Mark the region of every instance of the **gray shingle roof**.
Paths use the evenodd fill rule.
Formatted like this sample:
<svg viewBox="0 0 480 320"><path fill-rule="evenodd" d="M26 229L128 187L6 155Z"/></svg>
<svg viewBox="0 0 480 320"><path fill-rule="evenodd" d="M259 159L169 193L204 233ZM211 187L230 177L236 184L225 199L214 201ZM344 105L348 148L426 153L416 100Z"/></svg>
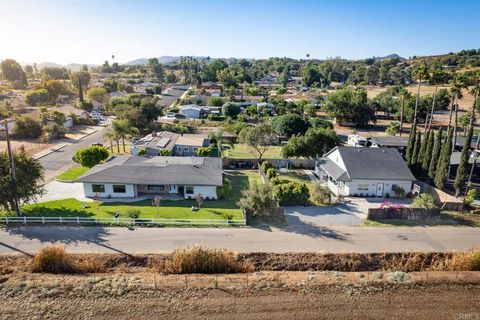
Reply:
<svg viewBox="0 0 480 320"><path fill-rule="evenodd" d="M337 147L346 169L348 176L352 179L383 180L415 180L415 178L400 154L395 148L370 148L348 147Z"/></svg>
<svg viewBox="0 0 480 320"><path fill-rule="evenodd" d="M319 166L333 178L336 180L341 181L346 181L350 180L350 177L349 177L347 172L337 165L335 162L328 158L320 158L317 163Z"/></svg>
<svg viewBox="0 0 480 320"><path fill-rule="evenodd" d="M153 158L141 157L119 156L110 161L96 166L80 177L76 182L99 183L155 184L156 185L160 184L197 185L222 186L222 162L221 158L183 157L151 157Z"/></svg>

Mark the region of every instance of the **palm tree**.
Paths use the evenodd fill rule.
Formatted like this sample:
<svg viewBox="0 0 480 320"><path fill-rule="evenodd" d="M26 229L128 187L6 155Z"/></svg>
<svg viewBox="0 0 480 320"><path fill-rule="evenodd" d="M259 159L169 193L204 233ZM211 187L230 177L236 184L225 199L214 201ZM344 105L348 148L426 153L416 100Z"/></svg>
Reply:
<svg viewBox="0 0 480 320"><path fill-rule="evenodd" d="M118 153L120 152L119 141L113 129L112 128L108 128L104 133L104 138L105 138L109 140L111 152L113 153L113 141L115 140L117 144L117 149Z"/></svg>
<svg viewBox="0 0 480 320"><path fill-rule="evenodd" d="M134 134L138 134L139 130L136 128L131 126L129 121L126 119L120 119L122 120L117 120L112 122L112 127L115 134L118 138L122 140L123 150L124 153L126 153L125 143L125 139L130 137Z"/></svg>
<svg viewBox="0 0 480 320"><path fill-rule="evenodd" d="M400 87L397 94L400 99L401 103L400 114L400 136L402 135L403 123L404 114L404 110L405 100L411 96L411 95L404 87Z"/></svg>
<svg viewBox="0 0 480 320"><path fill-rule="evenodd" d="M453 151L455 147L456 143L457 134L458 114L458 100L462 98L463 97L462 93L462 89L464 85L460 80L458 77L453 80L452 88L450 90L452 98L451 109L450 107L449 123L448 128L450 129L451 128L452 116L453 112L455 112L455 117L453 129L452 150Z"/></svg>
<svg viewBox="0 0 480 320"><path fill-rule="evenodd" d="M418 81L418 84L416 98L414 113L414 118L413 123L415 127L417 123L417 116L418 106L420 98L420 89L423 78L424 79L428 77L428 70L426 65L425 62L424 62L419 65L416 68L413 73L414 73L414 77L416 77Z"/></svg>
<svg viewBox="0 0 480 320"><path fill-rule="evenodd" d="M425 132L427 129L427 123L428 125L428 129L431 129L435 107L438 88L439 84L444 82L446 77L446 75L444 71L440 69L438 69L433 71L430 77L430 83L435 85L435 88L433 96L432 106L430 111L430 115L427 114L427 117L428 121L426 121L425 126Z"/></svg>

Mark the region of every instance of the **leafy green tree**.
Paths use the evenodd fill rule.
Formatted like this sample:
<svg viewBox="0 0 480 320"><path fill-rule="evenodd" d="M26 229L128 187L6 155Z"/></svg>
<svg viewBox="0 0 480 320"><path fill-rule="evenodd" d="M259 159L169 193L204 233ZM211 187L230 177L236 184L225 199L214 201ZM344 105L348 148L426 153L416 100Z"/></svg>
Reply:
<svg viewBox="0 0 480 320"><path fill-rule="evenodd" d="M283 114L285 115L276 116L272 121L272 126L275 131L278 135L289 137L298 134L302 134L306 132L308 128L308 123L300 116L296 114Z"/></svg>
<svg viewBox="0 0 480 320"><path fill-rule="evenodd" d="M340 139L332 129L318 128L319 129L311 128L303 136L299 135L295 135L291 137L286 145L282 147L282 157L287 158L294 158L303 157L313 159L321 156L336 146L340 144Z"/></svg>
<svg viewBox="0 0 480 320"><path fill-rule="evenodd" d="M170 72L168 73L167 73L165 77L165 81L168 83L176 83L178 80L175 74L176 73Z"/></svg>
<svg viewBox="0 0 480 320"><path fill-rule="evenodd" d="M348 88L334 91L328 95L328 100L325 106L328 115L336 118L338 123L345 121L354 123L363 126L367 126L369 121L375 121L375 117L373 109L369 105L367 97L367 93L365 89L361 88L354 90Z"/></svg>
<svg viewBox="0 0 480 320"><path fill-rule="evenodd" d="M318 128L333 129L333 124L329 121L324 119L318 118L310 118L309 121L308 120L310 126L314 128Z"/></svg>
<svg viewBox="0 0 480 320"><path fill-rule="evenodd" d="M386 134L389 135L394 136L400 133L400 123L397 121L393 121L385 130Z"/></svg>
<svg viewBox="0 0 480 320"><path fill-rule="evenodd" d="M231 70L227 68L217 72L217 77L219 82L222 84L223 88L228 88L233 87L234 89L237 85L237 80Z"/></svg>
<svg viewBox="0 0 480 320"><path fill-rule="evenodd" d="M25 102L31 106L43 105L48 103L50 99L49 94L49 92L45 89L38 89L40 90L36 90L28 92L25 97Z"/></svg>
<svg viewBox="0 0 480 320"><path fill-rule="evenodd" d="M413 118L413 122L415 125L417 124L418 106L420 102L420 89L422 81L423 80L429 77L428 68L425 62L423 62L417 65L416 65L412 73L413 75L417 80L418 84L414 111Z"/></svg>
<svg viewBox="0 0 480 320"><path fill-rule="evenodd" d="M76 161L82 165L82 166L91 168L92 167L107 159L109 157L109 153L107 149L103 147L99 146L90 146L92 147L87 147L77 150L75 157Z"/></svg>
<svg viewBox="0 0 480 320"><path fill-rule="evenodd" d="M48 91L49 95L49 101L52 105L56 103L58 98L60 94L68 93L68 91L65 87L63 81L57 80L48 80L43 82L40 86L44 89Z"/></svg>
<svg viewBox="0 0 480 320"><path fill-rule="evenodd" d="M117 80L113 78L110 78L105 80L103 85L105 89L107 92L108 93L119 91L119 84Z"/></svg>
<svg viewBox="0 0 480 320"><path fill-rule="evenodd" d="M87 92L87 95L88 99L93 100L99 102L105 102L107 95L107 91L105 88L101 87L92 87L94 88L90 88Z"/></svg>
<svg viewBox="0 0 480 320"><path fill-rule="evenodd" d="M40 162L27 154L22 147L18 152L13 152L13 157L16 175L16 198L20 204L27 203L35 201L37 197L42 195L45 191L43 186L44 170ZM6 152L2 152L0 155L0 179L0 207L6 210L14 210L15 206L15 195L12 186L12 182L10 172L10 167L9 158Z"/></svg>
<svg viewBox="0 0 480 320"><path fill-rule="evenodd" d="M238 206L246 211L248 218L255 217L263 217L268 218L272 215L273 210L276 206L276 202L273 196L271 187L267 184L260 184L255 181L251 183L247 189L241 191L241 197L237 203Z"/></svg>
<svg viewBox="0 0 480 320"><path fill-rule="evenodd" d="M427 134L425 138L427 141L426 147L424 152L422 164L422 168L425 173L428 173L429 167L432 160L432 155L434 147L435 138L434 137L434 132L432 129L427 132Z"/></svg>
<svg viewBox="0 0 480 320"><path fill-rule="evenodd" d="M270 124L266 123L261 123L256 126L249 126L244 128L239 134L238 139L240 143L244 143L250 148L258 155L257 162L259 164L261 163L264 154L273 144L275 142L276 136Z"/></svg>
<svg viewBox="0 0 480 320"><path fill-rule="evenodd" d="M283 206L300 205L307 205L310 195L309 190L305 183L289 182L290 183L276 185L273 190L273 194L274 198L278 201L279 205Z"/></svg>
<svg viewBox="0 0 480 320"><path fill-rule="evenodd" d="M42 140L47 142L54 139L59 139L64 138L67 132L67 130L61 125L59 125L55 123L55 124L51 125L47 125L42 128Z"/></svg>
<svg viewBox="0 0 480 320"><path fill-rule="evenodd" d="M40 137L42 133L42 128L41 124L30 117L26 116L22 116L15 120L15 124L13 130L14 135L19 138L35 139Z"/></svg>
<svg viewBox="0 0 480 320"><path fill-rule="evenodd" d="M66 68L58 67L46 67L41 70L44 79L49 80L47 79L61 80L65 80L69 79L68 71Z"/></svg>
<svg viewBox="0 0 480 320"><path fill-rule="evenodd" d="M236 118L240 113L241 112L241 108L238 104L230 102L228 102L222 106L222 114L226 117Z"/></svg>
<svg viewBox="0 0 480 320"><path fill-rule="evenodd" d="M221 97L217 97L213 96L211 97L209 97L207 101L207 106L217 106L219 107L224 105L225 104L225 100Z"/></svg>
<svg viewBox="0 0 480 320"><path fill-rule="evenodd" d="M435 185L438 189L442 189L447 178L448 169L450 162L450 158L452 150L452 143L453 129L449 128L451 129L447 132L447 137L445 142L443 145L442 149L438 163L434 181Z"/></svg>
<svg viewBox="0 0 480 320"><path fill-rule="evenodd" d="M443 133L441 127L435 136L435 140L432 154L428 170L428 175L432 181L435 177L439 160L440 154L442 147L442 139Z"/></svg>
<svg viewBox="0 0 480 320"><path fill-rule="evenodd" d="M217 80L217 76L218 72L228 67L228 65L226 61L222 59L218 59L207 65L204 71L204 79L207 81L212 81L216 82Z"/></svg>
<svg viewBox="0 0 480 320"><path fill-rule="evenodd" d="M147 68L150 75L156 78L159 82L163 82L164 78L164 69L162 65L159 62L158 58L150 58L149 60L148 58Z"/></svg>
<svg viewBox="0 0 480 320"><path fill-rule="evenodd" d="M27 85L28 84L26 75L21 66L16 60L10 59L4 59L0 64L3 76L6 80L13 82L17 82L23 87Z"/></svg>
<svg viewBox="0 0 480 320"><path fill-rule="evenodd" d="M317 67L313 65L309 65L304 69L303 74L303 80L305 84L305 85L309 87L313 85L322 86L326 84L326 80Z"/></svg>

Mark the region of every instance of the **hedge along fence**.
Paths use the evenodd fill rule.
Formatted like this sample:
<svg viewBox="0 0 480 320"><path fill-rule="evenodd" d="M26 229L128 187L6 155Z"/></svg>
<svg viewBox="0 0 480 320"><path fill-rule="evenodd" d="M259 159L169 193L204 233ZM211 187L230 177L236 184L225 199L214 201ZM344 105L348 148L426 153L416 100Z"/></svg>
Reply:
<svg viewBox="0 0 480 320"><path fill-rule="evenodd" d="M436 218L440 216L440 209L436 208L431 209L417 208L369 208L367 218L370 220L390 220L394 219L399 220L412 220L419 221L429 219Z"/></svg>

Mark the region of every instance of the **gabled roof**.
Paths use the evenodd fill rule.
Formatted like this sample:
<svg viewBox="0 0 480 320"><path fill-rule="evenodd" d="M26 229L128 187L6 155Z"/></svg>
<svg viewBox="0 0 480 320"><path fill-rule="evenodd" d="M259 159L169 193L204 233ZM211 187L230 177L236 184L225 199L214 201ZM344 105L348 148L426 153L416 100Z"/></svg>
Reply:
<svg viewBox="0 0 480 320"><path fill-rule="evenodd" d="M346 181L350 180L348 173L335 163L335 162L328 158L321 158L317 161L317 165L319 166L333 178L338 181Z"/></svg>
<svg viewBox="0 0 480 320"><path fill-rule="evenodd" d="M368 148L360 147L337 147L325 155L327 156L333 152L333 151L338 150L346 169L346 173L350 179L383 180L415 180L415 178L400 154L395 148ZM346 178L342 176L344 180Z"/></svg>
<svg viewBox="0 0 480 320"><path fill-rule="evenodd" d="M157 184L221 186L222 184L222 165L221 158L181 157L154 157L150 158L144 157L118 156L111 160L96 166L80 177L76 182L97 183L111 183L157 185Z"/></svg>

